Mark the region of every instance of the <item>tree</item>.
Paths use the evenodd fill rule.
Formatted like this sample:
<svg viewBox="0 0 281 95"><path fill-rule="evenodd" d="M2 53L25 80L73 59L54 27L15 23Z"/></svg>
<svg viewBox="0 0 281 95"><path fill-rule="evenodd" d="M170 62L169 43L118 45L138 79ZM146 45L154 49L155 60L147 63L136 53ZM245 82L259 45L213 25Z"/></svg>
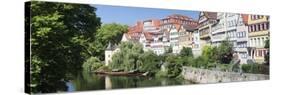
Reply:
<svg viewBox="0 0 281 95"><path fill-rule="evenodd" d="M92 7L89 5L77 4L57 3L49 2L31 1L31 37L31 50L32 48L31 57L31 77L32 75L31 85L30 85L32 93L37 93L54 92L68 89L65 84L68 79L67 75L75 75L76 72L82 69L82 64L91 54L88 49L89 46L88 43L93 42L96 31L100 26L101 23L99 18L95 15L96 8Z"/></svg>
<svg viewBox="0 0 281 95"><path fill-rule="evenodd" d="M94 57L91 57L85 61L82 66L84 68L82 69L88 72L94 71L95 70L99 70L97 69L101 67L105 64L101 63L101 62L98 58Z"/></svg>
<svg viewBox="0 0 281 95"><path fill-rule="evenodd" d="M216 61L217 59L218 54L217 56L218 52L218 48L216 47L208 46L204 46L203 49L202 56L206 57L207 59L208 57L208 62L212 62L212 63Z"/></svg>
<svg viewBox="0 0 281 95"><path fill-rule="evenodd" d="M225 64L229 64L231 61L232 60L233 46L228 40L226 40L222 41L223 42L219 45L218 50L218 54L217 52L218 57L218 61L221 63Z"/></svg>
<svg viewBox="0 0 281 95"><path fill-rule="evenodd" d="M149 52L143 52L145 53L141 54L140 59L141 65L138 67L140 67L140 71L145 72L149 72L153 75L160 70L161 64L160 65L161 59L160 57L159 57L151 51L147 51Z"/></svg>
<svg viewBox="0 0 281 95"><path fill-rule="evenodd" d="M184 63L184 59L183 59L180 57L176 55L172 54L168 54L165 59L165 63L164 65L167 71L167 77L172 78L174 78L178 76L178 74L179 76L182 70L181 71L182 67L182 66Z"/></svg>
<svg viewBox="0 0 281 95"><path fill-rule="evenodd" d="M120 46L119 44L120 51L114 54L112 58L112 62L109 66L113 69L124 69L126 71L134 70L139 68L138 66L141 64L140 59L141 54L144 53L143 48L142 50L142 45L140 43L126 42L121 42Z"/></svg>
<svg viewBox="0 0 281 95"><path fill-rule="evenodd" d="M185 56L189 56L193 57L192 49L189 47L183 47L181 51L180 52L180 56L183 56L181 57Z"/></svg>
<svg viewBox="0 0 281 95"><path fill-rule="evenodd" d="M108 43L110 43L114 45L115 44L119 44L120 40L121 41L123 33L127 32L128 30L128 26L126 25L119 24L115 23L112 23L108 24L103 24L98 30L95 37L96 39L94 43L88 43L91 45L91 49L93 56L96 56L102 60L104 60L104 52L106 48L108 45Z"/></svg>

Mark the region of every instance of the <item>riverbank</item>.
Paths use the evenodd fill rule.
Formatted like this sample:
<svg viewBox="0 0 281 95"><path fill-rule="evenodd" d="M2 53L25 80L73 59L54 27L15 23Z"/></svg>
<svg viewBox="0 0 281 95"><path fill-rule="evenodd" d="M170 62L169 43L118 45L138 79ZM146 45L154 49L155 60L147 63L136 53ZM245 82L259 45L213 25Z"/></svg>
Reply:
<svg viewBox="0 0 281 95"><path fill-rule="evenodd" d="M184 79L191 81L195 83L213 83L230 82L248 81L265 80L269 80L269 75L261 74L257 74L241 73L231 72L215 71L204 69L195 68L189 67L183 67L182 75Z"/></svg>

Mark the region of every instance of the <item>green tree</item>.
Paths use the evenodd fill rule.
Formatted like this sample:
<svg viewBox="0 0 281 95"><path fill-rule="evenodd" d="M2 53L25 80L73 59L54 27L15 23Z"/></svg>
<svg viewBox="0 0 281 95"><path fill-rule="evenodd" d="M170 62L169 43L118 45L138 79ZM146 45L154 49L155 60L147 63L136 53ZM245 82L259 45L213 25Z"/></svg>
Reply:
<svg viewBox="0 0 281 95"><path fill-rule="evenodd" d="M49 2L31 1L31 13L30 17L31 23L31 50L32 48L31 57L31 77L32 75L31 85L30 85L32 93L37 93L54 92L68 89L67 88L64 81L68 80L66 75L76 75L77 70L82 70L82 64L91 54L88 49L88 43L93 42L96 31L100 26L101 23L99 18L95 15L96 8L92 7L89 5L77 4L57 3ZM25 19L29 19L28 17Z"/></svg>
<svg viewBox="0 0 281 95"><path fill-rule="evenodd" d="M106 48L108 45L108 43L110 43L114 45L115 44L119 44L120 40L121 41L123 33L127 32L128 30L128 26L126 25L119 24L115 23L112 23L108 24L103 24L98 30L95 36L96 39L94 43L88 43L91 45L91 49L93 56L96 56L102 60L104 60L104 52Z"/></svg>
<svg viewBox="0 0 281 95"><path fill-rule="evenodd" d="M85 61L82 66L84 68L82 69L88 72L92 72L91 71L97 70L105 64L101 63L101 62L98 58L94 57L91 57Z"/></svg>
<svg viewBox="0 0 281 95"><path fill-rule="evenodd" d="M141 53L140 60L141 64L140 66L140 70L143 72L148 72L146 71L151 72L149 73L153 75L160 70L161 62L161 58L157 56L157 55L152 52L154 51L150 51L146 52L145 51L142 55Z"/></svg>
<svg viewBox="0 0 281 95"><path fill-rule="evenodd" d="M180 56L183 56L181 57L185 56L189 56L193 57L192 49L189 47L183 47L181 51L180 52Z"/></svg>
<svg viewBox="0 0 281 95"><path fill-rule="evenodd" d="M233 49L233 45L229 42L231 41L225 40L223 41L221 41L223 42L219 45L217 54L218 56L218 61L221 63L225 64L229 64L231 62L233 55L232 57Z"/></svg>
<svg viewBox="0 0 281 95"><path fill-rule="evenodd" d="M167 77L171 78L175 78L176 77L179 75L180 75L180 74L182 70L181 71L182 67L182 64L184 64L184 60L180 57L176 55L172 54L168 54L165 59L165 63L164 65L167 71L166 70Z"/></svg>
<svg viewBox="0 0 281 95"><path fill-rule="evenodd" d="M211 63L216 62L217 58L218 54L217 56L218 52L218 48L216 47L208 46L204 46L203 49L202 56L206 57L207 59L208 57L208 62L213 62Z"/></svg>
<svg viewBox="0 0 281 95"><path fill-rule="evenodd" d="M139 68L138 66L141 64L140 59L141 54L144 53L142 46L140 43L126 42L121 42L120 46L119 44L120 51L114 54L112 58L112 62L109 66L113 69L122 69L126 71L134 70Z"/></svg>

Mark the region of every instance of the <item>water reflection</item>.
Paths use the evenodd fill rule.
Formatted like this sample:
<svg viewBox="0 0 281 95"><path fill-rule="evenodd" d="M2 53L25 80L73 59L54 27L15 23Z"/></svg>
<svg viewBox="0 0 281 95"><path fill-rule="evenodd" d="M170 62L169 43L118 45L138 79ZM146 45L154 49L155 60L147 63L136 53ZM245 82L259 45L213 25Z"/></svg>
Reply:
<svg viewBox="0 0 281 95"><path fill-rule="evenodd" d="M191 84L189 81L177 79L159 78L148 77L134 76L105 76L93 74L86 73L84 72L73 80L67 83L68 89L69 92L74 91L78 91L97 90L108 89L127 88L135 88L142 87L161 86L174 85Z"/></svg>

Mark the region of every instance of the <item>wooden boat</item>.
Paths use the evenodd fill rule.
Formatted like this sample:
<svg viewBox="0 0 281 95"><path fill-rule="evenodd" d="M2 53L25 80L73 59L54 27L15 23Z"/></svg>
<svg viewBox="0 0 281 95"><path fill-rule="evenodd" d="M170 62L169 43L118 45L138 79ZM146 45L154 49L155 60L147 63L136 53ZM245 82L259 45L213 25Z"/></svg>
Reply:
<svg viewBox="0 0 281 95"><path fill-rule="evenodd" d="M100 74L108 75L117 76L143 76L144 73L142 72L100 72L96 71L93 73Z"/></svg>

